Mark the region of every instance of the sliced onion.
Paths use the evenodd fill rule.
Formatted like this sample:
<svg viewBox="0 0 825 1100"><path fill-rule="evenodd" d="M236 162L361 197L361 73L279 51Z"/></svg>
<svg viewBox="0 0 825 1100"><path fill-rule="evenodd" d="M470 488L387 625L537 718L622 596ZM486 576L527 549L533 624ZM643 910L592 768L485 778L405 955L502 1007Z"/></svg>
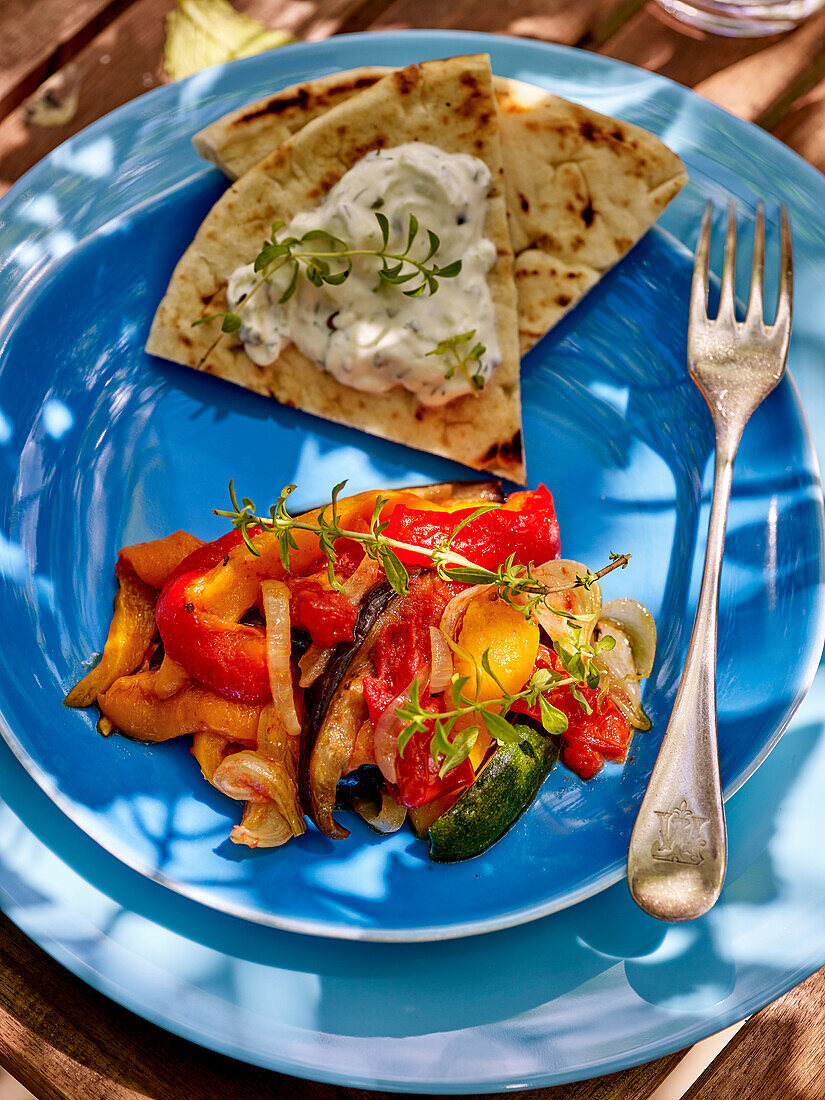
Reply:
<svg viewBox="0 0 825 1100"><path fill-rule="evenodd" d="M299 660L298 665L300 673L299 686L303 688L310 687L324 672L332 656L335 647L323 647L313 642Z"/></svg>
<svg viewBox="0 0 825 1100"><path fill-rule="evenodd" d="M266 646L269 677L273 701L288 732L293 736L300 736L301 728L295 705L291 668L291 630L289 606L290 591L282 581L266 580L261 585L266 626Z"/></svg>
<svg viewBox="0 0 825 1100"><path fill-rule="evenodd" d="M442 615L440 623L440 630L449 640L456 640L460 624L467 606L471 600L481 593L491 590L494 585L476 585L462 591L448 603Z"/></svg>
<svg viewBox="0 0 825 1100"><path fill-rule="evenodd" d="M454 671L454 665L451 651L444 635L439 628L430 625L431 662L430 691L433 695L441 692L450 684Z"/></svg>
<svg viewBox="0 0 825 1100"><path fill-rule="evenodd" d="M300 737L291 736L286 730L279 710L274 703L269 703L262 709L258 724L256 740L257 750L260 755L273 762L284 767L293 781L297 779L297 771L300 746Z"/></svg>
<svg viewBox="0 0 825 1100"><path fill-rule="evenodd" d="M368 590L375 584L381 568L377 561L365 554L355 571L342 585L343 591L354 603L358 604Z"/></svg>
<svg viewBox="0 0 825 1100"><path fill-rule="evenodd" d="M546 600L539 604L534 614L537 623L552 640L559 640L567 634L567 620L564 616L553 614L552 607L578 615L595 616L599 612L602 600L600 584L595 581L590 588L576 587L576 575L585 575L588 571L586 565L567 559L557 559L533 568L534 575L540 582L557 591L548 593Z"/></svg>
<svg viewBox="0 0 825 1100"><path fill-rule="evenodd" d="M396 714L396 708L410 701L411 684L394 699L383 712L374 730L374 744L375 762L387 782L397 783L396 761L398 752L397 745L401 724ZM429 670L425 669L416 677L420 686L419 696L429 682Z"/></svg>
<svg viewBox="0 0 825 1100"><path fill-rule="evenodd" d="M381 793L381 803L366 799L356 799L352 805L352 809L359 814L369 827L380 834L387 835L398 831L404 824L407 814L407 809L395 801L387 791Z"/></svg>
<svg viewBox="0 0 825 1100"><path fill-rule="evenodd" d="M288 823L294 835L300 835L306 829L295 786L282 766L248 749L226 756L212 775L212 785L229 797L251 803L274 803L280 814Z"/></svg>
<svg viewBox="0 0 825 1100"><path fill-rule="evenodd" d="M396 715L396 708L409 700L409 687L395 698L384 711L374 731L374 749L375 761L386 781L392 783L397 783L397 774L395 765L397 754L397 741L400 730L400 723Z"/></svg>
<svg viewBox="0 0 825 1100"><path fill-rule="evenodd" d="M599 615L600 622L617 625L625 634L629 642L637 673L641 677L648 677L652 670L656 652L657 636L655 620L646 607L634 599L623 597L608 601L603 606Z"/></svg>
<svg viewBox="0 0 825 1100"><path fill-rule="evenodd" d="M235 826L230 834L230 840L237 844L252 847L275 847L283 845L295 835L288 821L286 821L274 803L253 803L247 802L244 806L242 822Z"/></svg>
<svg viewBox="0 0 825 1100"><path fill-rule="evenodd" d="M355 571L342 585L343 592L355 605L359 604L368 590L376 583L380 570L379 563L365 554ZM325 670L332 655L335 647L322 647L313 642L298 663L301 675L299 683L302 688L310 687Z"/></svg>
<svg viewBox="0 0 825 1100"><path fill-rule="evenodd" d="M650 729L650 721L644 711L641 702L640 676L635 661L630 641L626 633L617 624L599 619L594 635L596 640L605 635L614 637L615 643L613 649L599 651L593 661L606 677L608 695L633 728L643 730Z"/></svg>

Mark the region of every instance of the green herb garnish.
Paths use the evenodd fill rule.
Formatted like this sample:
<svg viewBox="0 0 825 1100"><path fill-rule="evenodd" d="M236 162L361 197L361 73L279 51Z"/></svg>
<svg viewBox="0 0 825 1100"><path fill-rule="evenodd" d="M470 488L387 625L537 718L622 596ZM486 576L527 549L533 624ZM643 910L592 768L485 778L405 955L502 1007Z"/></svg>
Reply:
<svg viewBox="0 0 825 1100"><path fill-rule="evenodd" d="M449 364L445 374L445 379L449 380L453 378L457 370L461 370L476 392L480 391L485 385L485 376L475 368L487 349L483 344L477 343L465 352L459 349L461 345L471 342L475 336L477 330L473 329L466 333L453 335L439 342L434 350L426 353L427 357L437 355L445 357Z"/></svg>
<svg viewBox="0 0 825 1100"><path fill-rule="evenodd" d="M285 504L296 486L285 486L268 516L258 515L250 498L239 500L230 481L231 510L215 510L215 514L230 520L253 555L261 556L249 528L258 527L277 536L282 565L288 570L290 550L298 548L292 532L302 530L315 534L328 566L328 578L333 589L343 590L333 571L337 560L335 541L346 538L362 545L366 554L381 564L389 584L398 595L408 593L409 572L396 551L406 551L427 557L440 579L494 586L499 597L530 619L536 609L549 595L580 587L586 590L614 569L626 567L631 555L610 553L610 563L597 572L577 575L574 584L550 586L535 577L533 564L516 565L513 553L495 571L482 567L450 548L457 533L479 516L502 506L496 503L482 504L465 517L439 546L429 548L388 538L384 533L388 523L379 518L388 498L377 498L368 531L353 531L341 525L338 501L346 481L334 487L330 506L319 511L314 522L293 517ZM495 739L503 744L516 737L511 725L503 716L521 699L529 706L539 704L542 725L548 734L559 735L567 729L567 716L547 699L547 693L566 686L586 714L593 710L581 688L599 688L602 676L594 660L601 651L614 648L615 641L609 634L593 644L591 637L594 615L581 615L551 606L552 613L566 620L565 636L552 644L563 670L537 669L524 689L514 694L508 693L490 665L489 650L482 655L481 668L500 687L501 695L493 700L479 700L480 676L474 657L448 638L449 645L475 668L475 693L464 693L471 677L455 677L451 686L451 709L436 715L422 709L417 679L410 688L410 702L396 709L399 720L404 723L398 739L399 754L414 734L432 724L431 754L435 763L443 755L438 774L442 776L466 759L477 740L481 720ZM469 717L472 722L455 731L456 723Z"/></svg>
<svg viewBox="0 0 825 1100"><path fill-rule="evenodd" d="M417 679L411 684L408 702L396 708L397 719L402 725L397 741L399 756L416 733L432 729L430 752L434 763L438 764L441 778L465 760L476 743L482 722L497 743L508 744L518 739L517 733L505 716L519 701L532 708L538 702L541 723L547 734L555 736L563 734L568 728L568 719L565 713L550 702L548 694L566 686L585 713L592 713L592 708L581 688L599 688L601 673L594 661L596 654L614 647L615 639L606 635L596 643L584 642L583 626L570 624L568 628L569 637L552 643L564 670L537 669L526 686L518 692L509 693L492 669L488 649L481 657L481 667L502 692L499 696L483 701L479 698L481 679L476 661L467 650L448 639L451 648L475 669L475 677L455 676L450 687L451 708L435 714L423 709L420 700L420 687ZM468 695L464 690L475 678L475 692ZM460 720L461 728L455 731Z"/></svg>
<svg viewBox="0 0 825 1100"><path fill-rule="evenodd" d="M416 297L437 292L439 278L455 278L463 267L460 259L443 266L428 263L440 248L440 239L432 230L425 230L428 242L426 253L418 259L410 254L420 230L419 222L412 213L409 218L406 246L401 252L389 252L389 220L382 212L374 211L382 239L382 247L375 249L355 249L325 229L310 230L301 237L286 237L279 240L278 235L287 223L280 221L273 222L270 236L254 260L253 268L259 278L253 287L241 300L236 312L228 311L208 315L193 322L194 326L222 317L222 331L228 333L237 332L241 326L240 312L250 299L282 266L291 265L290 278L286 289L279 299L279 305L292 298L302 273L315 287L343 285L351 273L353 256L373 256L380 260L377 289L384 285L401 287L418 279L414 286L401 292L407 296Z"/></svg>
<svg viewBox="0 0 825 1100"><path fill-rule="evenodd" d="M501 689L501 696L483 701L479 699L480 678L476 675L476 692L466 695L465 690L473 678L466 676L454 677L450 687L451 708L437 714L424 710L420 702L419 680L414 680L409 692L409 702L396 708L397 720L403 724L396 741L400 757L412 737L431 728L430 754L435 764L442 757L438 772L441 778L464 761L476 743L482 723L498 743L509 743L517 739L514 728L504 717L519 700L531 707L539 700L543 726L549 734L558 735L567 730L568 720L564 713L549 702L546 693L573 680L549 669L536 670L525 688L515 693L506 692L489 664L489 650L482 655L482 667ZM475 666L472 655L452 641L451 647ZM454 729L459 720L463 723L459 730Z"/></svg>
<svg viewBox="0 0 825 1100"><path fill-rule="evenodd" d="M337 558L334 542L340 539L352 540L362 545L366 553L381 565L392 588L401 595L408 592L409 573L396 551L406 551L427 557L440 579L471 584L487 584L495 586L498 595L529 618L537 606L550 594L585 586L583 577L571 585L547 586L534 575L532 562L525 566L516 564L513 553L495 571L480 566L451 548L452 541L465 526L483 514L501 507L495 503L481 505L461 521L445 540L432 549L392 539L383 534L389 522L380 520L381 513L389 498L379 497L376 501L368 531L356 531L341 527L338 500L346 481L334 487L330 506L318 512L315 523L295 518L288 510L286 502L296 485L285 486L267 516L257 515L253 501L245 497L239 502L232 482L229 483L231 510L215 510L215 515L229 519L233 527L241 531L244 542L252 555L260 555L249 529L258 527L277 536L283 568L289 569L289 551L297 548L292 532L300 529L315 534L328 565L328 575L331 586L340 591L342 587L335 577L334 568ZM631 555L619 555L608 565L593 575L590 585L615 569L626 565ZM554 614L573 620L577 616L553 607Z"/></svg>

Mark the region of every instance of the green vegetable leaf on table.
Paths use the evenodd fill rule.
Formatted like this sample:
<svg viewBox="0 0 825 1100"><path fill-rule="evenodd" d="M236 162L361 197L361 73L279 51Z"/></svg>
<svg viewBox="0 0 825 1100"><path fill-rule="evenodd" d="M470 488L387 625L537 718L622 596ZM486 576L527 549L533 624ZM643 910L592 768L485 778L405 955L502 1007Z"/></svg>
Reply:
<svg viewBox="0 0 825 1100"><path fill-rule="evenodd" d="M282 30L271 30L249 15L236 11L227 0L177 0L177 6L166 16L166 37L164 49L165 68L170 78L175 81L191 75L209 66L238 58L251 56L296 41L292 34Z"/></svg>

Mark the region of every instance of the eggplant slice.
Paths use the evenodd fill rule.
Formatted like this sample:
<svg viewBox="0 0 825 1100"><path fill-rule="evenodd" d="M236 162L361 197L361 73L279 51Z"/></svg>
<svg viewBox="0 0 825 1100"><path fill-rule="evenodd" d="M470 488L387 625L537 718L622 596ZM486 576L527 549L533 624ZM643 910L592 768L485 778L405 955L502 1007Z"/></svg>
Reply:
<svg viewBox="0 0 825 1100"><path fill-rule="evenodd" d="M333 817L338 782L344 773L359 729L367 714L362 685L363 679L371 670L371 652L383 627L390 619L393 611L405 597L396 594L386 581L372 588L362 603L355 626L353 640L337 646L326 672L305 696L305 718L301 744L300 781L302 802L312 821L325 835L338 839L346 838L350 833L338 824Z"/></svg>

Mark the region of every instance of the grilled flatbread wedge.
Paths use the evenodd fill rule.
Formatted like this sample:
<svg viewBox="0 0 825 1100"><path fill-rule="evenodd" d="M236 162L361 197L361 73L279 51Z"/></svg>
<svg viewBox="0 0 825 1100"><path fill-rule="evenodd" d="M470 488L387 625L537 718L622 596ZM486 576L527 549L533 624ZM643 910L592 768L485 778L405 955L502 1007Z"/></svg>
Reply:
<svg viewBox="0 0 825 1100"><path fill-rule="evenodd" d="M146 347L148 352L210 373L320 416L524 483L520 419L518 335L512 249L507 224L498 122L488 57L478 56L427 62L394 72L304 125L241 177L211 210L176 269L156 315ZM483 235L496 246L496 262L486 277L495 308L495 325L502 358L483 390L437 407L422 406L414 395L400 388L383 394L365 393L341 384L289 343L268 367L254 364L235 335L221 335L219 320L192 327L194 320L226 309L226 285L235 268L255 258L275 219L287 221L297 213L311 210L345 173L371 150L389 148L413 141L429 143L448 153L466 153L485 161L491 173Z"/></svg>
<svg viewBox="0 0 825 1100"><path fill-rule="evenodd" d="M643 129L597 113L519 81L494 76L493 81L498 108L511 236L516 259L520 346L523 355L641 238L688 179L681 160L656 137ZM373 67L341 72L292 86L219 118L192 139L199 154L219 167L231 179L237 179L274 148L316 118L379 81L391 70Z"/></svg>

